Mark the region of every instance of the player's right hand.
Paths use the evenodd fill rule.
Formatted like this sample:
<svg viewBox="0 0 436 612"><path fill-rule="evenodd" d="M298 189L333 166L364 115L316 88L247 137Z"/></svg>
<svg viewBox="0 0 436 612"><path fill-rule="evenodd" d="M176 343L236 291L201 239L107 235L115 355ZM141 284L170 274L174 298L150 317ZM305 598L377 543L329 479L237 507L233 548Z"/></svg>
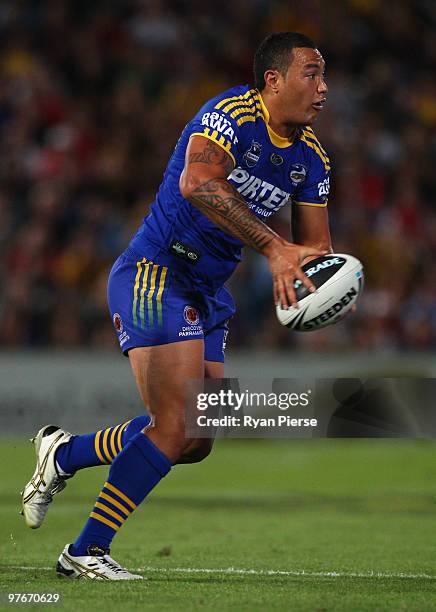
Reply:
<svg viewBox="0 0 436 612"><path fill-rule="evenodd" d="M282 309L288 309L291 305L297 307L297 300L294 285L295 280L299 280L313 293L316 289L314 285L301 269L301 263L308 257L314 256L316 257L328 254L328 250L320 250L309 246L294 244L281 240L274 241L266 256L267 256L273 280L273 284L274 300L276 305L280 304Z"/></svg>

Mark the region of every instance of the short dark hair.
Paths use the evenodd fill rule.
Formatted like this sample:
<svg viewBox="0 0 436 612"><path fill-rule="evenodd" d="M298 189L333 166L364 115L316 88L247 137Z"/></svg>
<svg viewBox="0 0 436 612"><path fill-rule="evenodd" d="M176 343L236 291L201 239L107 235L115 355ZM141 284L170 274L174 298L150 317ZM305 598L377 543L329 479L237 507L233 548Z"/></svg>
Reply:
<svg viewBox="0 0 436 612"><path fill-rule="evenodd" d="M262 41L255 53L253 66L255 87L259 90L263 90L266 85L264 77L265 71L272 69L277 70L284 76L292 60L292 52L294 48L310 48L315 49L316 45L310 38L303 34L295 32L280 32L271 34Z"/></svg>

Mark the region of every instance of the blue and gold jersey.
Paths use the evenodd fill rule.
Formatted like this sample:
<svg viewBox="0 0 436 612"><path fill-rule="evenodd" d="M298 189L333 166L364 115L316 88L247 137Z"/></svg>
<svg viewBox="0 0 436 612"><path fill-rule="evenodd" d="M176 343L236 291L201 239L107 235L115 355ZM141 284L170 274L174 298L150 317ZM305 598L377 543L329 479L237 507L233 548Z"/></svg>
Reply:
<svg viewBox="0 0 436 612"><path fill-rule="evenodd" d="M253 214L265 222L285 205L327 206L330 183L330 163L329 158L310 127L302 127L297 138L292 142L276 134L269 126L269 113L258 90L245 86L234 87L208 101L184 129L166 169L163 180L149 214L133 239L130 246L140 255L168 266L185 278L194 280L203 291L215 291L230 277L241 257L242 243L219 228L180 194L179 179L184 167L186 149L191 136L200 135L214 141L232 157L235 167L228 179L242 195Z"/></svg>

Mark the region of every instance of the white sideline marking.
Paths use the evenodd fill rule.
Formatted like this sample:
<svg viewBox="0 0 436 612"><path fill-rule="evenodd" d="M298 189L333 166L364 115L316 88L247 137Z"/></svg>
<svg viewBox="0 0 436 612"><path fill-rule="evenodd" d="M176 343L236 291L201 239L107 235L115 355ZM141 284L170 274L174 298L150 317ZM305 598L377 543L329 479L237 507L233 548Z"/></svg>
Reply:
<svg viewBox="0 0 436 612"><path fill-rule="evenodd" d="M334 571L316 572L301 570L274 570L240 569L231 567L227 568L160 568L146 566L132 569L129 571L140 572L169 573L214 574L235 575L260 576L281 576L304 577L348 578L380 578L403 579L417 579L436 580L436 575L403 573L379 572L374 571L368 572L354 572ZM20 566L3 566L0 567L26 571L54 571L54 567Z"/></svg>

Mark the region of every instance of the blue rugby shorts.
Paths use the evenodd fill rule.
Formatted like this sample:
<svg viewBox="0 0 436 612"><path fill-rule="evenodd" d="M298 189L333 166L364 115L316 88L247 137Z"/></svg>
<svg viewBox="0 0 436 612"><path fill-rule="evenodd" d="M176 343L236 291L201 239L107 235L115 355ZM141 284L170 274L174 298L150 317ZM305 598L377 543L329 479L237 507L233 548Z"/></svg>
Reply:
<svg viewBox="0 0 436 612"><path fill-rule="evenodd" d="M228 290L223 286L213 295L207 295L196 288L194 283L190 286L168 267L139 256L129 247L116 261L110 273L108 283L108 304L114 326L122 352L126 355L130 349L137 347L160 345L192 339L204 339L204 359L210 361L223 362L228 331L228 322L235 312L234 300Z"/></svg>

